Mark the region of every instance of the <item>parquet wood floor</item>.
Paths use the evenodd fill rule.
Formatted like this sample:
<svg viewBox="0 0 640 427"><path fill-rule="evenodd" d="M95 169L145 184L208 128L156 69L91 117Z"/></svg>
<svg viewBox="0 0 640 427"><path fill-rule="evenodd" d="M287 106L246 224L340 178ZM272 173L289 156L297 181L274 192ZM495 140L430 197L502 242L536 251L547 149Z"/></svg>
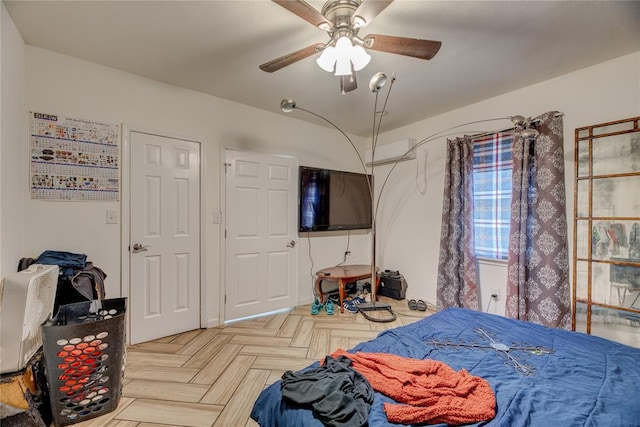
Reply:
<svg viewBox="0 0 640 427"><path fill-rule="evenodd" d="M310 305L296 307L289 311L232 323L221 327L195 330L128 347L123 394L116 411L76 425L82 427L165 427L169 426L188 427L254 427L258 425L249 417L255 399L264 387L278 380L286 370L299 370L339 348L349 349L361 342L375 338L381 331L414 322L432 313L408 310L406 300L398 301L382 297L381 301L391 303L398 317L394 322L386 323L369 322L362 315L347 312L328 315L323 311L314 316L310 314Z"/></svg>

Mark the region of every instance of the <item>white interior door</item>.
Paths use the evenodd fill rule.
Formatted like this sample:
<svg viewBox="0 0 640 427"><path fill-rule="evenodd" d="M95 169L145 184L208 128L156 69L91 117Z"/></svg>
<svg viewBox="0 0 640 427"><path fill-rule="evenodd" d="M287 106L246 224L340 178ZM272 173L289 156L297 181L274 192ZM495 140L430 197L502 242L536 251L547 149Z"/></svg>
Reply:
<svg viewBox="0 0 640 427"><path fill-rule="evenodd" d="M131 166L130 177L130 296L131 344L199 328L200 324L200 143L191 141L133 131L130 135Z"/></svg>
<svg viewBox="0 0 640 427"><path fill-rule="evenodd" d="M230 320L294 306L297 302L297 222L296 218L297 194L297 159L265 154L226 150L226 281L225 319Z"/></svg>

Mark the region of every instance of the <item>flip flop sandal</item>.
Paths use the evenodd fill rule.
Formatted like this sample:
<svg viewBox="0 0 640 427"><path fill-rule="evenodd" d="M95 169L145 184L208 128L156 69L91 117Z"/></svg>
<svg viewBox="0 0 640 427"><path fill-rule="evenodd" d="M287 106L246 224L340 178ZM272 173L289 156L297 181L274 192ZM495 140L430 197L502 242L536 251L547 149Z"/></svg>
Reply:
<svg viewBox="0 0 640 427"><path fill-rule="evenodd" d="M417 303L417 309L420 311L426 311L427 307L426 303L422 300L418 300Z"/></svg>
<svg viewBox="0 0 640 427"><path fill-rule="evenodd" d="M411 310L416 310L418 309L418 305L416 301L417 300L412 299L408 301L408 308Z"/></svg>

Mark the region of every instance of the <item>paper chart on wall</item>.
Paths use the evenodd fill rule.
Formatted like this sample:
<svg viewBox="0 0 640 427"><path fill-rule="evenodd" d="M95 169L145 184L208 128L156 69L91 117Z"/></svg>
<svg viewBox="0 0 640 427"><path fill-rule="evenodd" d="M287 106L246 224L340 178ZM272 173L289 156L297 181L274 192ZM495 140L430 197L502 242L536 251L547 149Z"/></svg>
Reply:
<svg viewBox="0 0 640 427"><path fill-rule="evenodd" d="M30 185L31 198L56 201L119 201L119 161L120 129L119 125L49 114L30 112L31 170Z"/></svg>

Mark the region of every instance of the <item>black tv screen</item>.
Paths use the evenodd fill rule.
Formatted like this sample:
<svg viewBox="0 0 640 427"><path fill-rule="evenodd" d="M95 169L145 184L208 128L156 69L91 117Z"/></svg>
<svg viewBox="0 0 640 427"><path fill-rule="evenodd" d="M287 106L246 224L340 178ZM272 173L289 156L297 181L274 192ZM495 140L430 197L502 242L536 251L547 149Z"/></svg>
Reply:
<svg viewBox="0 0 640 427"><path fill-rule="evenodd" d="M299 171L299 232L365 229L370 229L372 215L370 190L367 179L370 175L334 170L300 166Z"/></svg>

